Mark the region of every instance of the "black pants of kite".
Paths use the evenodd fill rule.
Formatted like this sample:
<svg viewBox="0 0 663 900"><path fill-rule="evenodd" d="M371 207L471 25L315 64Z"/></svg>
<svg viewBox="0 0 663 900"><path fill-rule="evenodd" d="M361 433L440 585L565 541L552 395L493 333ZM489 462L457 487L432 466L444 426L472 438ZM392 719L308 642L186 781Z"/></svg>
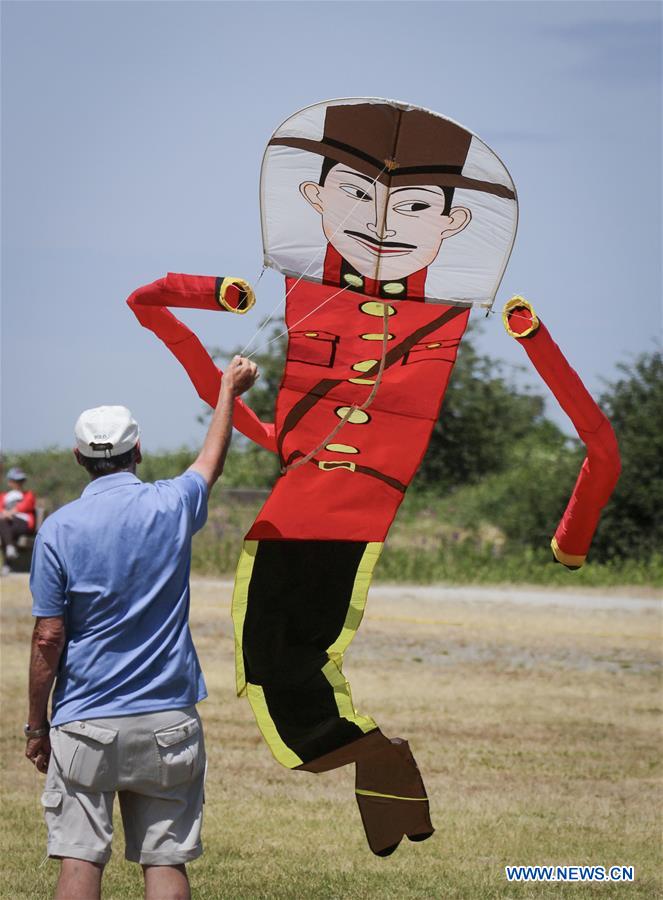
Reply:
<svg viewBox="0 0 663 900"><path fill-rule="evenodd" d="M342 658L362 619L373 570L383 544L351 541L266 540L245 542L237 571L233 603L233 619L235 628L237 693L248 697L261 732L277 761L289 768L321 772L354 762L356 766L356 795L369 844L377 855L390 855L404 836L421 841L433 833L424 785L406 740L385 738L371 717L360 715L354 707L349 685L342 672Z"/></svg>

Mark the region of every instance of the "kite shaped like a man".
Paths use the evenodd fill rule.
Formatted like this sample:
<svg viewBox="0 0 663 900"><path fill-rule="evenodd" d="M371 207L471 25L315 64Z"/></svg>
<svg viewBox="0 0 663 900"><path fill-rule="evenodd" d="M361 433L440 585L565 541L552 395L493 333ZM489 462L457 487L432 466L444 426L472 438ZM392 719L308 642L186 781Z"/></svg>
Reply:
<svg viewBox="0 0 663 900"><path fill-rule="evenodd" d="M319 773L355 762L357 800L371 850L382 857L393 852L404 836L419 842L433 834L425 788L406 740L386 738L373 719L356 711L342 667L343 656L361 622L372 574L391 523L428 446L472 306L491 307L513 245L517 221L516 191L505 167L487 145L458 124L428 111L397 102L362 98L318 104L295 113L272 136L262 164L261 199L265 263L286 274L287 360L272 423L263 423L239 400L234 423L244 434L280 456L281 475L247 535L238 566L233 601L238 695L247 695L259 727L275 758L286 767ZM128 301L141 322L155 332L182 362L203 400L215 404L222 376L197 338L166 309L170 306L247 311L253 296L241 280L172 275L135 292Z"/></svg>

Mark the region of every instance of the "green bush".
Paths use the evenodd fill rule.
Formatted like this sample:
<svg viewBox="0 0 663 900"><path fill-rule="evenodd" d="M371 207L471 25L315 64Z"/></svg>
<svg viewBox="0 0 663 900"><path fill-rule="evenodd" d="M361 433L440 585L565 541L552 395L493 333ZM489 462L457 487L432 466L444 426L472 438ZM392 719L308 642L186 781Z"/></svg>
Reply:
<svg viewBox="0 0 663 900"><path fill-rule="evenodd" d="M72 451L58 448L48 448L44 450L10 455L2 459L5 469L17 465L24 469L28 477L27 487L35 492L39 502L45 503L50 512L79 496L89 480L85 471L76 461Z"/></svg>
<svg viewBox="0 0 663 900"><path fill-rule="evenodd" d="M504 471L488 475L477 484L467 486L451 493L442 503L443 513L460 526L476 530L487 522L498 528L511 543L536 548L550 542L570 496L583 458L578 442L567 439L555 429L540 428L534 433L514 444L510 451L509 466Z"/></svg>
<svg viewBox="0 0 663 900"><path fill-rule="evenodd" d="M518 387L510 371L499 361L478 353L473 345L470 332L462 341L438 419L433 428L429 445L418 475L418 482L439 491L448 491L465 484L478 482L490 473L503 471L511 466L512 447L527 436L543 431L544 439L551 430L561 434L556 426L543 418L544 400L540 394Z"/></svg>
<svg viewBox="0 0 663 900"><path fill-rule="evenodd" d="M518 584L542 585L571 588L618 586L663 587L663 553L655 554L646 560L611 560L604 563L591 561L578 570L572 571L554 562L551 551L544 546L537 548L507 544L492 547L472 538L441 544L435 550L412 547L394 547L387 543L375 572L375 580L381 581L422 584L438 583L447 584Z"/></svg>
<svg viewBox="0 0 663 900"><path fill-rule="evenodd" d="M612 384L601 399L602 405L614 428L619 445L622 464L622 472L614 494L604 512L594 542L594 551L599 559L630 558L646 559L663 548L663 357L660 351L642 355L630 366L621 366L622 378Z"/></svg>
<svg viewBox="0 0 663 900"><path fill-rule="evenodd" d="M35 492L41 502L45 502L50 512L78 497L89 482L87 472L77 463L72 451L58 448L49 448L45 450L9 454L1 460L5 471L16 464L23 468L28 476L28 487ZM256 447L246 449L230 447L221 483L221 491L225 487L269 487L273 482L277 468L276 456ZM143 459L137 470L138 477L149 482L171 478L183 473L195 459L197 451L185 447L174 451L143 454ZM211 505L215 503L220 491L218 487L212 495Z"/></svg>

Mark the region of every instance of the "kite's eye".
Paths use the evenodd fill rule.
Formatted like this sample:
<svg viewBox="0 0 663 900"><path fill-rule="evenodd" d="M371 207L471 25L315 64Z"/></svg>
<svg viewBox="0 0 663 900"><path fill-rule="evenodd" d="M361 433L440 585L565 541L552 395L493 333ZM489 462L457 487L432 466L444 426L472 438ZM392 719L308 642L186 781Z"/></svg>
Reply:
<svg viewBox="0 0 663 900"><path fill-rule="evenodd" d="M430 208L430 204L423 201L418 200L416 201L404 201L397 204L393 207L396 211L404 213L420 212L426 209Z"/></svg>
<svg viewBox="0 0 663 900"><path fill-rule="evenodd" d="M355 200L366 201L371 201L372 197L358 186L350 184L341 184L340 187L345 193Z"/></svg>

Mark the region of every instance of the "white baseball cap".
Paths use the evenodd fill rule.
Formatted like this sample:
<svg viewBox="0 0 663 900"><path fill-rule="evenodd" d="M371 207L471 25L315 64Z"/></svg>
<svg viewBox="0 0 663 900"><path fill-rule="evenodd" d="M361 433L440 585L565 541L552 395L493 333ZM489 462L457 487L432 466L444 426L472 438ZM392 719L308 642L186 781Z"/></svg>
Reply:
<svg viewBox="0 0 663 900"><path fill-rule="evenodd" d="M135 447L140 437L139 428L129 409L123 406L101 406L83 411L77 420L74 431L77 447L82 456L93 458L107 458L119 456Z"/></svg>

